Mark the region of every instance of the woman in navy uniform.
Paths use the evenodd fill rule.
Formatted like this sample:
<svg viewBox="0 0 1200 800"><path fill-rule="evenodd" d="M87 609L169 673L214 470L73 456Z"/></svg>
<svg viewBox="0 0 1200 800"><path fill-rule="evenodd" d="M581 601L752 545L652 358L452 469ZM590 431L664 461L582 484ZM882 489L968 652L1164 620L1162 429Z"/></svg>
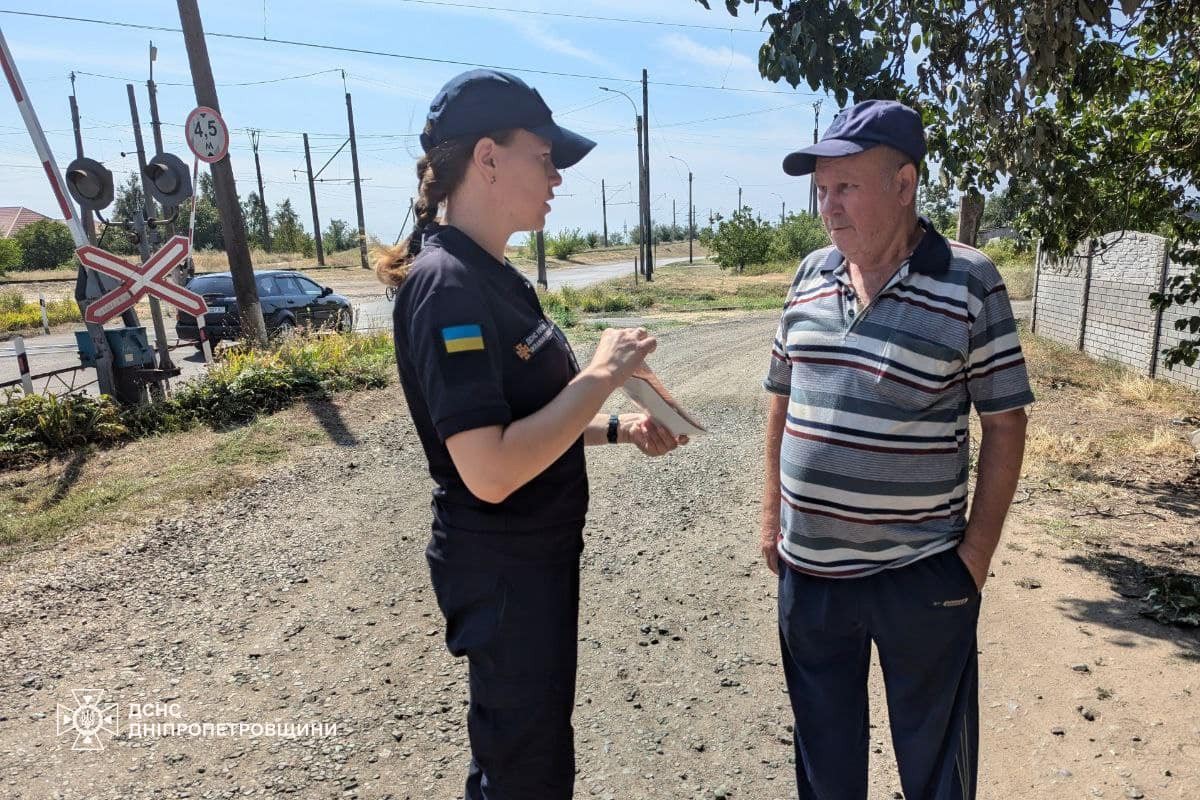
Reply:
<svg viewBox="0 0 1200 800"><path fill-rule="evenodd" d="M583 445L630 442L649 455L661 455L685 442L642 414L600 415L601 406L656 347L645 329L605 330L590 364L581 370L564 335L545 315L532 285L504 259L505 244L516 231L542 230L562 170L583 159L595 143L558 126L540 95L512 74L478 69L453 78L433 100L421 140L425 155L417 164L419 187L414 231L408 241L384 253L376 267L385 284L399 286L394 309L394 334L401 384L434 481L432 537L426 553L451 653L468 658L470 682L468 724L472 755L465 789L465 800L555 800L572 797L574 774L572 715L575 685L580 556L588 493Z"/></svg>

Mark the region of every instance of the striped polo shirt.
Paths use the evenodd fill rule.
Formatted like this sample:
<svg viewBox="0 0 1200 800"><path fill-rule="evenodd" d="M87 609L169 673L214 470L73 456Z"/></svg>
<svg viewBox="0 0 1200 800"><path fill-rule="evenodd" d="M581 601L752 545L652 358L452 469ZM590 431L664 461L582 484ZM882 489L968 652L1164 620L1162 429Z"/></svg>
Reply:
<svg viewBox="0 0 1200 800"><path fill-rule="evenodd" d="M781 514L780 558L799 571L829 577L856 577L904 565L955 546L965 531L970 450L968 419L972 404L979 414L999 413L1031 405L1033 398L1007 292L995 265L980 251L947 241L922 219L926 232L918 247L867 307L858 302L842 255L831 246L805 257L794 279L774 341L765 389L790 398L780 456Z"/></svg>

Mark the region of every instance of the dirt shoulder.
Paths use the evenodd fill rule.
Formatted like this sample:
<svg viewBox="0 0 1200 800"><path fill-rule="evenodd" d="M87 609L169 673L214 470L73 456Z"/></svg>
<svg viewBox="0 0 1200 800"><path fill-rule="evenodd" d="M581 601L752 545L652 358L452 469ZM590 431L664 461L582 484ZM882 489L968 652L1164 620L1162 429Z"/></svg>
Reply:
<svg viewBox="0 0 1200 800"><path fill-rule="evenodd" d="M341 398L326 413L325 436L216 502L196 501L179 514L113 524L57 546L22 554L5 566L0 587L0 650L8 667L0 680L0 768L8 798L265 797L455 798L466 768L465 667L447 654L422 555L429 524L429 479L399 388L379 392ZM776 316L768 312L664 331L653 363L675 395L714 431L666 459L648 460L622 447L589 450L592 499L584 561L577 707L578 797L782 799L794 796L788 709L775 632L775 583L755 552L765 402L759 385ZM1189 482L1193 468L1173 446L1160 445L1124 480L1105 480L1103 498L1075 496L1083 476L1030 468L986 590L980 630L982 742L981 798L1194 798L1200 760L1200 637L1144 618L1133 586L1117 585L1095 556L1118 544L1148 570L1190 563L1200 496ZM1155 426L1169 426L1175 400L1152 409L1117 399L1108 411L1080 406L1079 388L1041 376L1031 430L1056 435L1074 414L1078 434L1128 428L1152 438ZM335 736L129 736L129 704L162 711L139 722L337 724ZM100 734L104 751L73 752L74 733L56 731L56 708L80 705L72 691L91 687L119 703L118 735ZM872 800L898 792L878 669L872 672ZM1121 440L1098 434L1096 458L1111 466ZM1088 537L1064 537L1047 522L1084 525ZM1113 514L1072 517L1095 503ZM1157 516L1116 516L1130 510L1152 510Z"/></svg>

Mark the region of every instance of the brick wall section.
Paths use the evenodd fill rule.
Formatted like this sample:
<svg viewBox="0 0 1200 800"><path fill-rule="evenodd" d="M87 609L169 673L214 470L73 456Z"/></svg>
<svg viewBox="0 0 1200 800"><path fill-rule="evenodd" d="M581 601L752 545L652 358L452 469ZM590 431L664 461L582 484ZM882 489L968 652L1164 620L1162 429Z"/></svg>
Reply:
<svg viewBox="0 0 1200 800"><path fill-rule="evenodd" d="M1107 235L1099 241L1092 258L1092 277L1088 299L1087 326L1084 338L1084 352L1094 357L1114 360L1144 373L1149 371L1155 315L1149 304L1149 295L1157 290L1161 276L1166 243L1162 237L1134 232Z"/></svg>
<svg viewBox="0 0 1200 800"><path fill-rule="evenodd" d="M1076 346L1083 303L1084 279L1086 260L1074 257L1056 258L1046 255L1042 260L1038 274L1036 304L1036 333L1071 346Z"/></svg>
<svg viewBox="0 0 1200 800"><path fill-rule="evenodd" d="M1083 297L1087 264L1087 244L1081 245L1074 255L1062 258L1043 257L1038 270L1036 298L1036 333L1074 347L1078 345L1081 316L1086 301L1087 327L1084 336L1084 352L1096 358L1116 360L1144 374L1148 373L1152 358L1158 358L1157 377L1200 389L1200 361L1193 367L1177 366L1169 371L1162 362L1161 351L1191 336L1175 330L1174 321L1200 314L1198 306L1172 307L1163 313L1158 354L1151 354L1156 313L1149 306L1148 296L1158 289L1167 243L1162 237L1136 232L1107 234L1098 243L1092 258L1092 276L1088 298ZM1168 277L1188 273L1191 269L1171 262L1168 266Z"/></svg>

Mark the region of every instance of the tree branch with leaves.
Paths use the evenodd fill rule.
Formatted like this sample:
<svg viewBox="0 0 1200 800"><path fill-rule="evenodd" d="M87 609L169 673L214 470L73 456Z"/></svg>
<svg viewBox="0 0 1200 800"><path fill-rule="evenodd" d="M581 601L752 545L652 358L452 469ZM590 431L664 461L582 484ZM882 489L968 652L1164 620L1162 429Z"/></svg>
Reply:
<svg viewBox="0 0 1200 800"><path fill-rule="evenodd" d="M925 123L930 152L961 189L991 190L1006 179L1018 182L1039 199L1023 209L1017 224L1039 238L1045 251L1066 254L1085 242L1117 229L1160 232L1172 242L1171 257L1194 271L1172 279L1166 292L1150 297L1154 306L1200 304L1200 158L1200 0L1080 0L1064 4L1055 0L991 0L985 4L954 0L725 0L726 11L736 16L744 6L769 10L762 21L768 37L759 50L759 71L767 79L831 92L840 105L872 98L898 99L919 110ZM1193 337L1164 352L1166 365L1194 364L1200 355L1200 316L1180 320L1177 327ZM708 9L710 0L695 0Z"/></svg>

